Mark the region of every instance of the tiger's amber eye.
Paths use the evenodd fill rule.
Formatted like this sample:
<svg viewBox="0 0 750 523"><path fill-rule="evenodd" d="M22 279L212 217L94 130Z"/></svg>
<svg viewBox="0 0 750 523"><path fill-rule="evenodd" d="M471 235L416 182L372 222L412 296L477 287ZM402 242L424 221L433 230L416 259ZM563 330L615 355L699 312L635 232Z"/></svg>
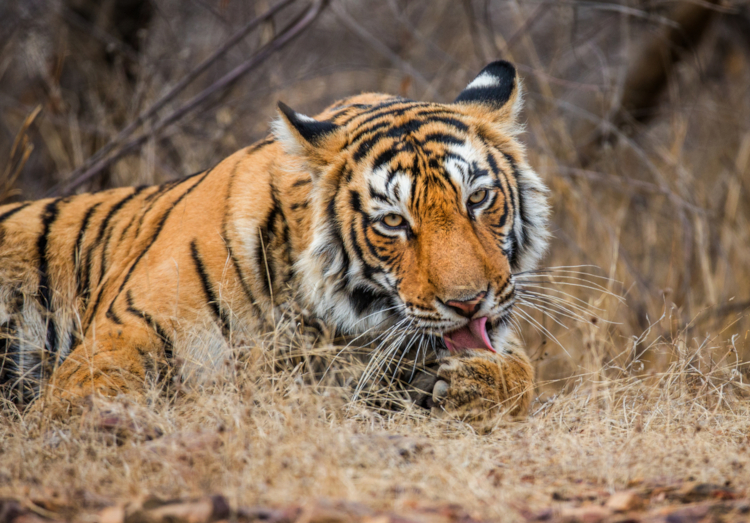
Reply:
<svg viewBox="0 0 750 523"><path fill-rule="evenodd" d="M404 219L401 215L391 213L383 217L382 222L387 226L392 228L401 227L404 223Z"/></svg>
<svg viewBox="0 0 750 523"><path fill-rule="evenodd" d="M487 195L487 190L479 190L470 195L469 200L470 203L475 205L483 202L485 199Z"/></svg>

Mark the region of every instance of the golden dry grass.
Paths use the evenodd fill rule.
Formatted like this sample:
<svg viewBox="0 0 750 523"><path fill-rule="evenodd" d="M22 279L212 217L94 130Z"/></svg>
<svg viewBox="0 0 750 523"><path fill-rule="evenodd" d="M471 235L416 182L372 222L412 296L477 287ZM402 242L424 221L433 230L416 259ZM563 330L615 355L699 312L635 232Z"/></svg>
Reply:
<svg viewBox="0 0 750 523"><path fill-rule="evenodd" d="M548 507L563 507L577 497L603 502L610 494L647 481L678 482L691 481L729 486L741 493L750 486L750 458L747 449L750 426L750 406L735 355L724 347L691 347L680 339L651 348L672 363L662 372L644 372L637 366L599 365L594 361L562 384L540 383L541 387L559 391L535 403L530 418L520 422L502 421L479 432L462 421L430 418L429 412L413 406L390 412L349 403L347 388L305 384L300 370L274 370L264 358L222 374L223 378L201 390L184 390L170 400L155 391L148 405L92 399L85 414L61 423L33 415L22 419L6 412L1 424L0 497L56 503L79 517L97 512L104 506L154 496L162 499L193 498L222 493L233 507L285 507L320 499L356 501L374 509L397 512L452 503L485 520L519 521Z"/></svg>

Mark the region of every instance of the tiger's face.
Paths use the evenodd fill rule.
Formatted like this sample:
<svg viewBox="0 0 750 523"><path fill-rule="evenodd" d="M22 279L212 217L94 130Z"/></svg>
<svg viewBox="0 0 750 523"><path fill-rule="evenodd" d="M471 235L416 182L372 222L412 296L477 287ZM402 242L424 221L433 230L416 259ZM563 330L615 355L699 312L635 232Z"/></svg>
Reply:
<svg viewBox="0 0 750 523"><path fill-rule="evenodd" d="M432 336L442 336L448 350L476 349L501 350L514 297L514 273L532 268L545 247L547 206L544 185L527 164L522 147L516 140L520 94L514 67L506 62L492 63L450 104L431 104L375 95L363 95L350 99L315 121L281 105L284 118L276 133L309 165L314 181L312 196L315 215L311 246L298 264L309 294L316 296L316 306L345 332L358 333L394 325Z"/></svg>

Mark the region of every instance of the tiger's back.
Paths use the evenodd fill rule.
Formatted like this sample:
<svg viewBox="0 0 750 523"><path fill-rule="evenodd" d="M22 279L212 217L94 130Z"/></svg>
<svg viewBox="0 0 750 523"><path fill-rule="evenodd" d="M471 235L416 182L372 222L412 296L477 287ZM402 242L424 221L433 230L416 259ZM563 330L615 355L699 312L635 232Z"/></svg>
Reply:
<svg viewBox="0 0 750 523"><path fill-rule="evenodd" d="M270 194L261 194L262 182L254 190L255 194L231 195L233 174L249 161L258 172L253 174L261 181L272 173L271 163L278 146L268 139L239 152L209 171L159 186L115 189L89 194L0 206L0 323L3 329L2 382L16 400L28 401L36 394L41 378L48 378L78 344L95 333L98 339L116 338L124 327L142 332L133 342L137 347L134 355L151 352L158 358L171 359L175 347L174 333L183 330L174 322L202 323L207 308L227 336L233 324L243 325L236 333L259 328L269 307L266 277L256 287L243 273L242 264L232 251L228 203L244 198L259 216L268 214ZM275 232L261 231L271 245ZM120 360L118 370L136 367ZM245 266L244 271L257 273L253 266ZM262 252L264 259L277 253Z"/></svg>

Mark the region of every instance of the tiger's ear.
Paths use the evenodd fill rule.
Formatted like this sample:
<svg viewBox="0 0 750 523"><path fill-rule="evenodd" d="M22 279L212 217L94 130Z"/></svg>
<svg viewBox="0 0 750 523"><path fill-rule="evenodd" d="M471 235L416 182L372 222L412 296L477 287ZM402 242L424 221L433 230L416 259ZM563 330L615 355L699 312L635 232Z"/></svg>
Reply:
<svg viewBox="0 0 750 523"><path fill-rule="evenodd" d="M330 122L316 120L310 117L295 111L282 102L278 102L280 117L273 123L273 132L288 153L311 157L320 156L325 148L328 138L338 130L339 126Z"/></svg>
<svg viewBox="0 0 750 523"><path fill-rule="evenodd" d="M453 102L457 104L468 104L480 106L485 112L489 110L496 113L495 120L510 120L510 124L515 122L522 105L522 97L520 91L519 80L515 67L510 63L503 60L489 63L476 77L458 96Z"/></svg>

